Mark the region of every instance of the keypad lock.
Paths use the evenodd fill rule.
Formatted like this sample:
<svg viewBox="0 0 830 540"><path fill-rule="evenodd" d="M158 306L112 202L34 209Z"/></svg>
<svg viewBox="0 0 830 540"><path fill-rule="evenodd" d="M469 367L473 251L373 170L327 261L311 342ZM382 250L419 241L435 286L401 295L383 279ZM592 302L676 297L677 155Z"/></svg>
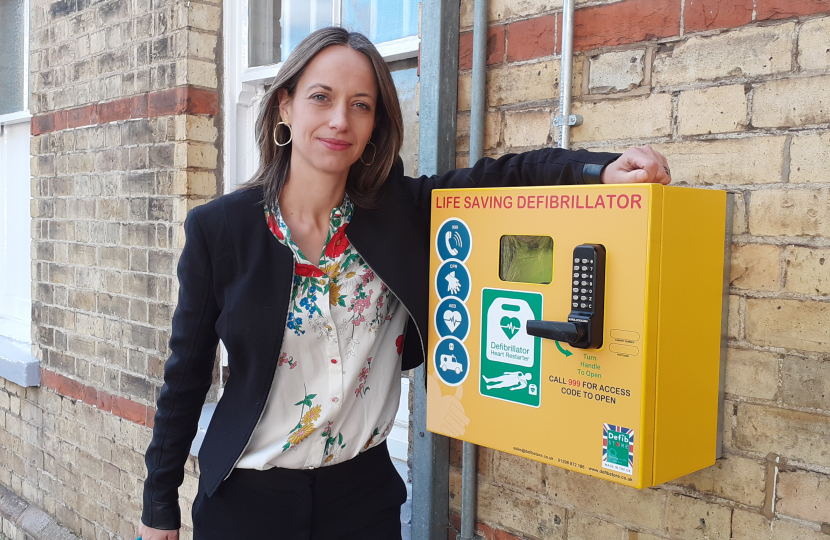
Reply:
<svg viewBox="0 0 830 540"><path fill-rule="evenodd" d="M566 322L531 320L526 322L526 331L530 335L567 343L575 348L594 349L601 347L603 340L606 252L604 246L597 244L581 244L574 249L571 268L570 290L571 310Z"/></svg>

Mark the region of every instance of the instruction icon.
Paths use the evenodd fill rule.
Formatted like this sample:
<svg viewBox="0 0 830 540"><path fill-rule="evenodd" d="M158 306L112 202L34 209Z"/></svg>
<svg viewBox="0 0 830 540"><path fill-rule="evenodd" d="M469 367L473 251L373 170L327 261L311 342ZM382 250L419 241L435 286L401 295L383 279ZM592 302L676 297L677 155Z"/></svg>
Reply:
<svg viewBox="0 0 830 540"><path fill-rule="evenodd" d="M446 297L438 306L435 313L435 327L438 333L442 337L447 337L451 336L463 341L468 337L470 329L470 316L466 305L459 299L455 297Z"/></svg>
<svg viewBox="0 0 830 540"><path fill-rule="evenodd" d="M469 356L467 351L463 344L455 338L450 337L441 340L436 347L434 353L435 372L442 382L450 386L457 386L463 383L469 372Z"/></svg>
<svg viewBox="0 0 830 540"><path fill-rule="evenodd" d="M457 218L450 218L441 225L436 236L436 249L441 260L456 259L465 263L470 255L472 244L472 236L469 228L465 222Z"/></svg>
<svg viewBox="0 0 830 540"><path fill-rule="evenodd" d="M453 296L459 299L463 302L467 300L469 296L471 287L471 281L469 272L465 265L458 260L450 259L442 264L436 273L435 280L435 285L439 298L445 298L449 296Z"/></svg>

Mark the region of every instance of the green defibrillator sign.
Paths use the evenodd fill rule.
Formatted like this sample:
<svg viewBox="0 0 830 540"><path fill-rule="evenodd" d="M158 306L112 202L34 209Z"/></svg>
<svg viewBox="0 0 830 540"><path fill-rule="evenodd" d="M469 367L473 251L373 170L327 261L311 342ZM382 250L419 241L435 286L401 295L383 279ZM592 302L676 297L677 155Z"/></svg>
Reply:
<svg viewBox="0 0 830 540"><path fill-rule="evenodd" d="M482 292L480 392L483 396L539 408L541 388L541 338L526 334L526 321L542 319L543 297L541 293L484 288Z"/></svg>

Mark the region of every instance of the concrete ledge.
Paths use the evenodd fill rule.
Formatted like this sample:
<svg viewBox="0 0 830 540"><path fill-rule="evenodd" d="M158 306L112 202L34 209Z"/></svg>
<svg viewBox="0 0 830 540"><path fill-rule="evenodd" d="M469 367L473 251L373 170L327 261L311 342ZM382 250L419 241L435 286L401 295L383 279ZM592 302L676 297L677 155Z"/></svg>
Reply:
<svg viewBox="0 0 830 540"><path fill-rule="evenodd" d="M30 351L30 345L12 340L6 337L0 336L0 376L21 386L26 387L40 385L40 367L37 358L32 357Z"/></svg>
<svg viewBox="0 0 830 540"><path fill-rule="evenodd" d="M0 517L12 523L27 535L35 540L79 540L78 536L59 524L49 515L39 508L32 505L3 486L0 486Z"/></svg>

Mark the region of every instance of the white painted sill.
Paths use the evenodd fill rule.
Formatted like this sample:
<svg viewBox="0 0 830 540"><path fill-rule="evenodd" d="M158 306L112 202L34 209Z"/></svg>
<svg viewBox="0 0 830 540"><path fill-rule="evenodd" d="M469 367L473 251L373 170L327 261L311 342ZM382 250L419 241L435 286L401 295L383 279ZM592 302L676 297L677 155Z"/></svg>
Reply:
<svg viewBox="0 0 830 540"><path fill-rule="evenodd" d="M27 343L18 342L4 336L0 336L0 377L24 387L40 386L40 370L39 361L35 358L31 356L31 346Z"/></svg>

